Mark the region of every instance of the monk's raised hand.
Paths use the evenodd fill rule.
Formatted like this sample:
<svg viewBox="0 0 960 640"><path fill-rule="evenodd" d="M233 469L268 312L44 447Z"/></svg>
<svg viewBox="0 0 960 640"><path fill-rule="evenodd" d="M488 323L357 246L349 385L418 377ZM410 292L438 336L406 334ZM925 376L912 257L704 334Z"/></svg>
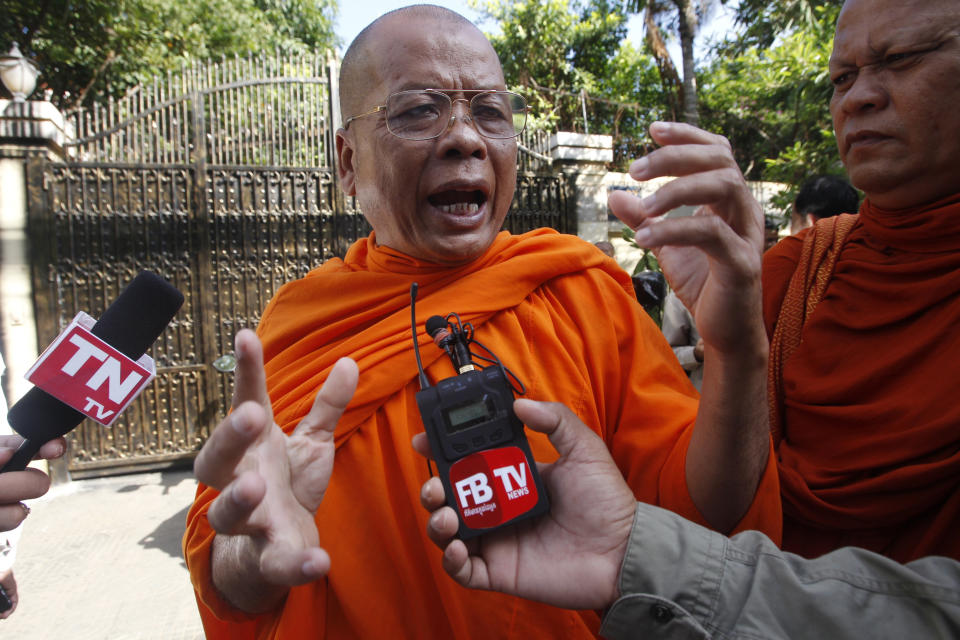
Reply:
<svg viewBox="0 0 960 640"><path fill-rule="evenodd" d="M760 273L764 231L763 211L753 197L735 161L728 141L723 137L680 123L656 122L650 126L651 136L661 147L633 163L629 171L633 178L641 181L666 176L677 177L643 200L622 191L610 193L609 205L615 215L637 232L636 241L641 247L653 249L673 290L693 314L700 333L707 345L724 352L734 352L741 343L745 326L753 332L763 329L760 317ZM682 205L699 206L693 216L664 219L659 217Z"/></svg>
<svg viewBox="0 0 960 640"><path fill-rule="evenodd" d="M567 608L582 609L606 607L617 598L617 578L624 555L636 507L635 499L601 439L562 404L519 399L514 404L516 415L530 428L547 434L560 456L554 464L538 466L551 500L550 512L543 517L465 542L454 538L459 524L455 512L445 504L443 487L438 477L431 478L421 489L421 503L431 514L427 527L428 536L443 552L443 568L460 584L467 587L502 592ZM414 437L414 448L423 455L430 455L425 433Z"/></svg>
<svg viewBox="0 0 960 640"><path fill-rule="evenodd" d="M228 544L238 563L245 564L268 585L287 587L312 581L326 574L331 562L325 551L319 547L314 515L321 502L332 472L334 456L333 432L338 420L357 387L358 371L356 363L346 357L336 363L308 413L289 437L275 424L266 387L262 350L259 340L252 331L243 330L237 333L235 344L237 364L232 412L215 429L197 457L194 467L198 480L221 491L211 505L207 515L212 527L220 534L214 544L214 552L224 552L218 546ZM258 604L270 605L270 600L260 591ZM234 603L248 611L252 610L247 602Z"/></svg>

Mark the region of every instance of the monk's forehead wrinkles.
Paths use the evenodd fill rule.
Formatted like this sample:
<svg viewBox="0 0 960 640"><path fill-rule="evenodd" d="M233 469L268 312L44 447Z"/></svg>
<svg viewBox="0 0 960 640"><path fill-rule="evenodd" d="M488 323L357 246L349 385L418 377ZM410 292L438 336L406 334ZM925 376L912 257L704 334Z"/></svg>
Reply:
<svg viewBox="0 0 960 640"><path fill-rule="evenodd" d="M385 48L381 67L384 71L384 79L393 90L420 88L456 88L468 83L472 84L479 82L485 89L491 83L498 84L503 81L499 66L491 47L489 52L479 48L476 40L460 43L461 39L441 38L428 46L418 43L397 41ZM402 59L406 64L399 65L390 63Z"/></svg>
<svg viewBox="0 0 960 640"><path fill-rule="evenodd" d="M899 21L895 23L887 22L862 34L839 32L830 61L831 65L855 66L859 67L877 62L892 53L908 52L913 49L935 46L958 32L953 20L947 21L940 21L929 19L922 21Z"/></svg>

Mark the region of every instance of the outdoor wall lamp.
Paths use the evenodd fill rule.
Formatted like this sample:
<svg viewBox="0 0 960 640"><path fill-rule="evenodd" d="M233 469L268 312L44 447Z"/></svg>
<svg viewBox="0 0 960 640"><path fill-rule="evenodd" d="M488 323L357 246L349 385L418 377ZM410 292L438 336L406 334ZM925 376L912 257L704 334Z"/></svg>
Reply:
<svg viewBox="0 0 960 640"><path fill-rule="evenodd" d="M23 56L16 42L14 42L10 51L6 56L0 56L0 79L12 95L14 102L23 102L34 91L39 73L39 67L31 60Z"/></svg>

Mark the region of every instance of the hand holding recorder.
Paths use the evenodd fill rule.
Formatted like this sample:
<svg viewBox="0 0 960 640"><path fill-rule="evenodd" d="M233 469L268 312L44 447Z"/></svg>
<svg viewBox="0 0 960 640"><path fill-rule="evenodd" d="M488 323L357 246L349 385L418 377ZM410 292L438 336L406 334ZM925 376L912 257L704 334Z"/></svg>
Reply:
<svg viewBox="0 0 960 640"><path fill-rule="evenodd" d="M444 551L443 567L461 586L497 591L572 609L603 608L617 598L617 579L636 509L635 499L601 439L562 404L519 399L514 404L515 413L530 429L547 434L560 456L554 464L537 466L551 498L551 508L548 514L465 542L455 537L459 524L456 512L446 504L442 482L435 476L423 484L420 502L432 513L426 530L432 541ZM413 437L413 446L421 455L430 456L426 433Z"/></svg>

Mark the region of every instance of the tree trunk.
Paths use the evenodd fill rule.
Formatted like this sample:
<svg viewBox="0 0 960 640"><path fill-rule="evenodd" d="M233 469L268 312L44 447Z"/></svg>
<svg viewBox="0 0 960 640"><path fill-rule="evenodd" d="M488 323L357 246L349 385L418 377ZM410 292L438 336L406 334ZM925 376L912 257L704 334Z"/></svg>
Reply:
<svg viewBox="0 0 960 640"><path fill-rule="evenodd" d="M698 25L698 20L693 0L673 0L678 10L678 28L681 46L683 73L683 121L695 126L699 126L697 87L695 72L694 47L694 40Z"/></svg>
<svg viewBox="0 0 960 640"><path fill-rule="evenodd" d="M668 108L670 113L670 119L675 120L681 110L681 103L683 99L683 87L657 23L653 4L649 3L646 7L644 20L647 44L657 64L664 89L664 94L669 100Z"/></svg>

